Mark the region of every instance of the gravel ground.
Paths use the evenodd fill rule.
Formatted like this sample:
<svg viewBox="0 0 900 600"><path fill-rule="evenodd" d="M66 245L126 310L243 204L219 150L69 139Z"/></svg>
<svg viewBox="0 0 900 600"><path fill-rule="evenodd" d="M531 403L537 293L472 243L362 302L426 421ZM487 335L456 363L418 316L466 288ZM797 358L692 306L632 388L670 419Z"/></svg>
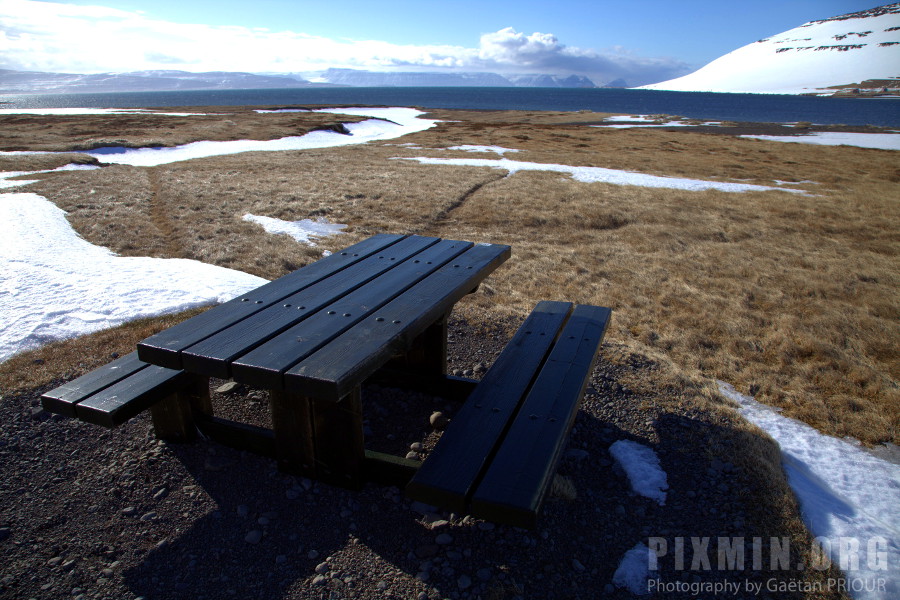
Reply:
<svg viewBox="0 0 900 600"><path fill-rule="evenodd" d="M0 413L0 598L208 599L339 598L387 599L626 598L631 594L612 585L613 574L626 551L649 537L748 535L754 512L742 492L752 483L736 466L705 453L696 442L715 438L717 424L690 409L662 412L654 402L621 384L624 375L653 376L656 364L608 344L603 351L616 360L600 360L559 470L578 494L548 497L537 529L529 531L443 513L407 500L397 488L369 485L355 493L277 472L274 461L206 442L170 444L155 440L147 413L112 431L42 412L38 397L47 388L2 398ZM445 399L367 387L363 396L372 447L405 455L411 443L422 442L425 454L438 436L427 423L433 409L452 416L457 407ZM450 322L450 371L480 376L510 336L514 320L474 325L458 319ZM654 445L670 485L665 506L631 492L626 476L608 454L609 445L624 438ZM213 396L218 413L252 423L269 418L264 396L241 387ZM763 571L723 572L702 569L677 572L664 561L659 579L695 583L737 578L764 581L773 575ZM704 594L666 594L665 598L700 597Z"/></svg>

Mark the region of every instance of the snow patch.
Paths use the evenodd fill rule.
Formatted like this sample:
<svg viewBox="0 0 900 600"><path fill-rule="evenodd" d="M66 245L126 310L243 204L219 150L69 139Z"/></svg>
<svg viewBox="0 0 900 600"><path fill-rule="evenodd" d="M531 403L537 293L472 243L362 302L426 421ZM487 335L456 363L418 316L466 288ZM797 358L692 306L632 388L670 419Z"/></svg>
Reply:
<svg viewBox="0 0 900 600"><path fill-rule="evenodd" d="M506 159L454 159L423 157L394 157L393 160L413 160L422 164L485 167L506 170L512 175L519 171L549 171L569 174L576 181L589 183L600 182L612 184L694 191L715 190L731 192L768 191L781 191L806 195L804 191L777 187L658 176L619 170L594 167L581 167L552 164L525 162Z"/></svg>
<svg viewBox="0 0 900 600"><path fill-rule="evenodd" d="M749 135L739 136L744 138L777 141L791 143L799 143L834 146L844 145L857 147L890 150L900 150L900 134L892 133L863 133L841 132L814 132L814 133L795 136Z"/></svg>
<svg viewBox="0 0 900 600"><path fill-rule="evenodd" d="M81 238L70 226L63 211L45 198L31 193L0 193L0 221L6 225L7 232L0 238L0 362L15 354L57 340L69 338L118 325L127 321L225 301L265 283L264 279L244 273L191 260L117 256L108 249L93 245Z"/></svg>
<svg viewBox="0 0 900 600"><path fill-rule="evenodd" d="M515 153L521 150L507 148L496 146L472 145L461 145L459 146L448 147L447 150L458 150L468 152L491 153L495 153L502 156L506 153Z"/></svg>
<svg viewBox="0 0 900 600"><path fill-rule="evenodd" d="M267 233L288 235L300 243L311 245L315 245L311 238L329 236L343 233L341 229L347 228L347 225L330 223L326 218L320 218L316 220L304 219L296 221L286 221L276 218L246 214L242 220L256 223L262 226Z"/></svg>
<svg viewBox="0 0 900 600"><path fill-rule="evenodd" d="M659 459L653 449L636 442L628 440L620 440L610 445L609 452L626 473L633 490L638 494L656 501L661 506L665 505L666 493L668 486L666 473L660 466Z"/></svg>
<svg viewBox="0 0 900 600"><path fill-rule="evenodd" d="M865 590L854 593L855 598L878 600L900 597L900 470L900 466L873 456L855 444L820 433L808 425L781 415L774 409L739 393L729 384L719 381L718 386L721 393L738 404L742 415L769 434L780 446L787 479L799 502L803 519L832 562L841 568L848 576L869 582ZM880 591L875 583L884 578L888 586Z"/></svg>
<svg viewBox="0 0 900 600"><path fill-rule="evenodd" d="M648 591L649 566L651 550L643 543L639 543L625 553L613 576L612 582L617 587L626 589L634 595L646 595Z"/></svg>
<svg viewBox="0 0 900 600"><path fill-rule="evenodd" d="M8 188L20 186L38 182L38 180L9 180L14 177L25 176L41 173L45 173L61 171L82 170L92 170L101 168L95 165L90 165L72 163L53 169L48 170L32 171L6 172L0 172L0 188Z"/></svg>
<svg viewBox="0 0 900 600"><path fill-rule="evenodd" d="M347 109L323 109L315 112L370 116L375 118L362 122L345 124L350 136L329 131L314 131L302 136L291 136L274 140L199 141L180 146L140 148L110 147L96 149L84 153L95 157L103 162L136 166L154 166L192 159L257 151L279 151L334 147L365 143L369 141L391 139L433 127L439 121L417 118L424 112L407 108L351 108Z"/></svg>

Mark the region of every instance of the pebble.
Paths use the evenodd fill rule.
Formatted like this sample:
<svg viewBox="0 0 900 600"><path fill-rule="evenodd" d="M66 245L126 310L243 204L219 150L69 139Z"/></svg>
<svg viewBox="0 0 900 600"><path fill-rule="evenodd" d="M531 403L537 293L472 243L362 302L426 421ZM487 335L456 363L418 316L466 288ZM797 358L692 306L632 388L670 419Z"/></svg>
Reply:
<svg viewBox="0 0 900 600"><path fill-rule="evenodd" d="M152 511L151 511L147 513L146 513L140 517L141 522L142 521L149 521L157 519L158 516L156 512Z"/></svg>
<svg viewBox="0 0 900 600"><path fill-rule="evenodd" d="M328 579L328 578L323 575L319 574L321 575L316 575L316 576L313 580L313 585L323 585L327 583Z"/></svg>
<svg viewBox="0 0 900 600"><path fill-rule="evenodd" d="M405 458L409 460L416 460L419 458L419 454L417 452L411 451L406 454Z"/></svg>
<svg viewBox="0 0 900 600"><path fill-rule="evenodd" d="M311 560L318 558L319 554L319 552L313 549L314 550L309 550L308 554L307 552L307 557Z"/></svg>
<svg viewBox="0 0 900 600"><path fill-rule="evenodd" d="M240 384L233 382L228 382L218 387L215 391L218 393L226 394L231 392L238 388Z"/></svg>
<svg viewBox="0 0 900 600"><path fill-rule="evenodd" d="M462 574L457 580L457 584L460 590L464 590L468 588L472 585L472 579L468 575Z"/></svg>
<svg viewBox="0 0 900 600"><path fill-rule="evenodd" d="M248 516L249 514L249 507L246 505L242 504L238 506L236 510L239 517L243 518Z"/></svg>
<svg viewBox="0 0 900 600"><path fill-rule="evenodd" d="M430 415L429 421L432 427L437 430L443 430L449 422L448 418L443 413L439 411L435 411Z"/></svg>
<svg viewBox="0 0 900 600"><path fill-rule="evenodd" d="M414 442L410 444L410 450L414 452L421 452L424 448L423 444L420 442Z"/></svg>
<svg viewBox="0 0 900 600"><path fill-rule="evenodd" d="M277 556L276 555L275 563L281 565L287 563L288 559L286 555L282 554Z"/></svg>
<svg viewBox="0 0 900 600"><path fill-rule="evenodd" d="M324 574L328 572L329 570L329 566L327 562L323 562L318 564L315 568L315 572L319 574Z"/></svg>
<svg viewBox="0 0 900 600"><path fill-rule="evenodd" d="M574 558L573 558L571 563L574 570L578 572L583 572L587 569L586 568L580 561Z"/></svg>
<svg viewBox="0 0 900 600"><path fill-rule="evenodd" d="M244 539L246 543L254 544L258 544L261 540L263 536L263 532L260 530L252 530L247 533Z"/></svg>
<svg viewBox="0 0 900 600"><path fill-rule="evenodd" d="M442 533L435 537L435 543L439 545L448 545L452 543L453 539L452 535L446 533Z"/></svg>

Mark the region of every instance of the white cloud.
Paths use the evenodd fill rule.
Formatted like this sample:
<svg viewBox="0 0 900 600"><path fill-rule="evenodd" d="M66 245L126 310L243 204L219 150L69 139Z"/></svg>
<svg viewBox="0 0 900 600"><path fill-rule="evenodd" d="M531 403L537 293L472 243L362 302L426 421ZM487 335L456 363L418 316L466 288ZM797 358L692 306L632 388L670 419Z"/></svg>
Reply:
<svg viewBox="0 0 900 600"><path fill-rule="evenodd" d="M152 18L142 13L101 6L85 6L23 0L0 0L0 68L78 73L118 72L151 69L179 69L189 71L295 72L320 70L332 67L381 70L400 69L461 70L515 72L543 72L553 74L583 74L601 82L621 76L636 84L678 76L687 72L684 63L675 60L634 57L615 49L604 53L565 46L551 33L520 34L511 27L483 35L477 48L446 45L405 45L376 40L337 40L295 31L272 31L264 28L178 23Z"/></svg>

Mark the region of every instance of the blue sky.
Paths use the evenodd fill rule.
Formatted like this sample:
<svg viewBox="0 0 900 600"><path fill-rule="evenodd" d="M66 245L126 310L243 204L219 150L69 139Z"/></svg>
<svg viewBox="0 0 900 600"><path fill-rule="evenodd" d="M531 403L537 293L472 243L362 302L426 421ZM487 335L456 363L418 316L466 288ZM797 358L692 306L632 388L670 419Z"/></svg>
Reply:
<svg viewBox="0 0 900 600"><path fill-rule="evenodd" d="M751 0L738 3L725 0L631 0L625 3L601 0L449 0L441 2L404 0L380 2L358 0L324 1L257 0L236 2L204 0L72 0L64 1L0 0L0 68L69 72L97 72L171 68L190 71L227 70L262 72L308 72L334 67L380 70L443 70L518 73L582 74L602 83L621 76L634 86L685 74L734 49L809 21L874 7L885 2L845 0Z"/></svg>

